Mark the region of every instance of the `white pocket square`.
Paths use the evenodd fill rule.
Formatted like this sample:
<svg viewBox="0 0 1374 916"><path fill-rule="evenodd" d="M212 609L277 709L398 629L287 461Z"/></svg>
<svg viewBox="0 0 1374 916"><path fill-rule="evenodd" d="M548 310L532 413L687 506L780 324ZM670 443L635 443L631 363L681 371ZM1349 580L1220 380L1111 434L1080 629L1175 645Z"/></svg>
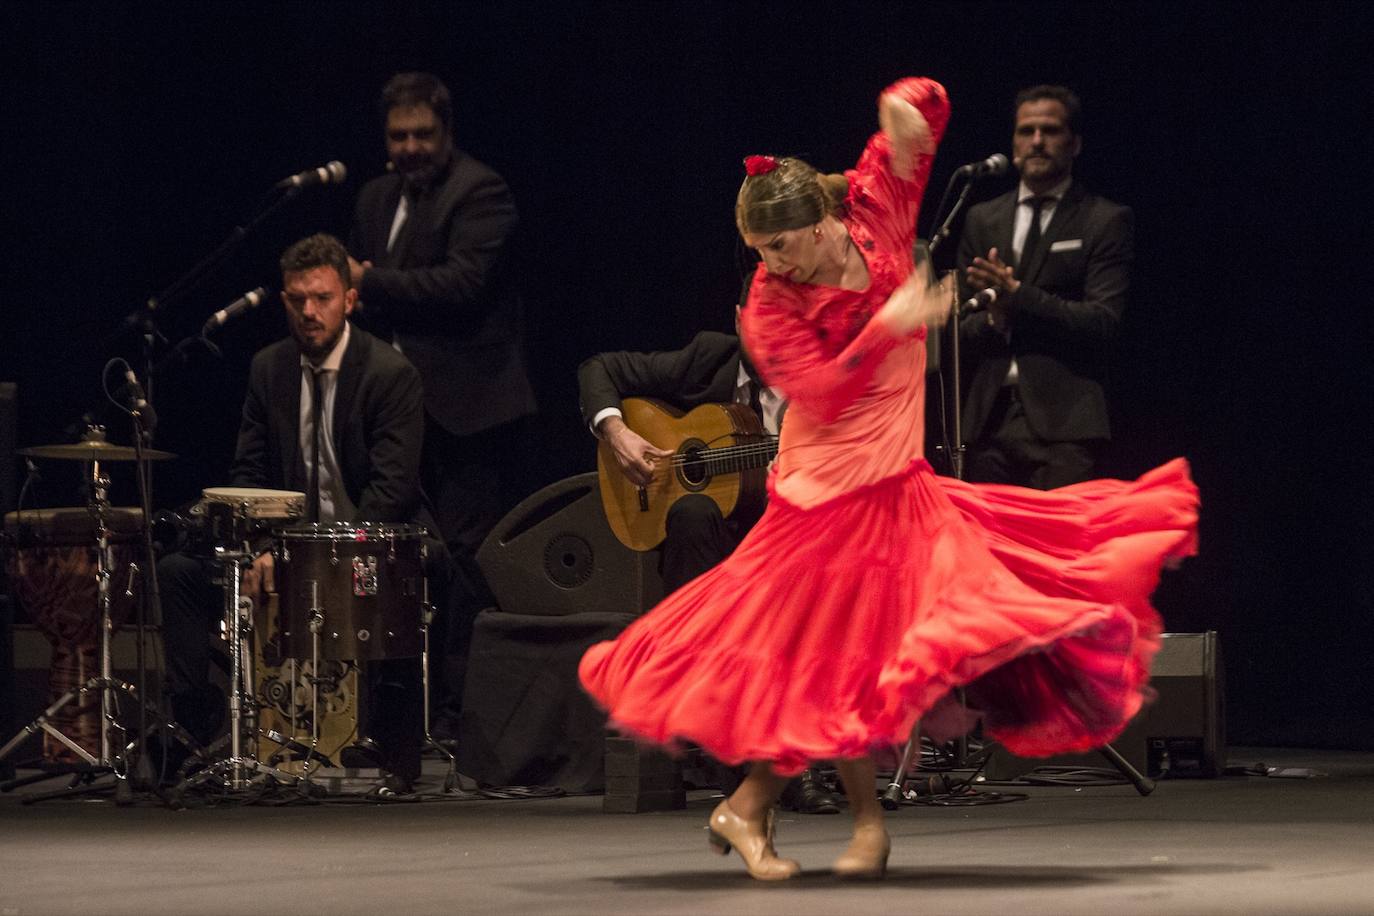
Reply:
<svg viewBox="0 0 1374 916"><path fill-rule="evenodd" d="M1081 249L1083 243L1081 238L1077 239L1070 239L1058 241L1051 244L1050 251L1051 253L1076 250Z"/></svg>

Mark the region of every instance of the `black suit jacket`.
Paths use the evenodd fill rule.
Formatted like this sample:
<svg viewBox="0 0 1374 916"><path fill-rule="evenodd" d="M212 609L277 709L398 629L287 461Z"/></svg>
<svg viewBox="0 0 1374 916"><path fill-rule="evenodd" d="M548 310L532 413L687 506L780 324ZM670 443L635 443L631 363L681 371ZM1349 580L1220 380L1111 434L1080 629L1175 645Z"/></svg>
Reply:
<svg viewBox="0 0 1374 916"><path fill-rule="evenodd" d="M419 473L424 427L422 388L418 372L398 351L354 326L340 366L333 414L334 450L339 461L344 486L357 511L354 521L419 523L436 530L423 504ZM253 359L231 478L235 486L305 491L308 478L300 446L301 367L300 352L294 340L288 337L259 351Z"/></svg>
<svg viewBox="0 0 1374 916"><path fill-rule="evenodd" d="M589 425L597 413L608 407L620 408L623 397L655 397L685 411L707 403L726 403L734 400L741 357L740 343L736 336L707 331L696 335L683 350L656 352L608 352L589 358L578 369L579 398L583 421Z"/></svg>
<svg viewBox="0 0 1374 916"><path fill-rule="evenodd" d="M420 373L425 389L425 409L440 425L456 435L468 435L533 413L535 405L522 354L522 306L511 277L509 241L518 221L514 201L502 178L481 163L455 148L450 161L430 185L411 199L407 217L390 252L386 245L404 181L399 174L386 174L367 183L358 197L349 247L355 258L374 262L361 281L358 323L384 339L395 339Z"/></svg>
<svg viewBox="0 0 1374 916"><path fill-rule="evenodd" d="M1030 263L1015 268L1022 287L1006 300L1009 336L989 324L986 314L975 313L961 320L960 332L970 370L964 413L966 442L976 443L1013 358L1017 361L1020 396L1032 432L1044 441L1075 441L1110 438L1110 430L1105 385L1126 302L1133 254L1133 217L1130 209L1093 194L1074 181L1059 202ZM960 276L975 256L984 256L994 246L1005 261L1010 257L1016 201L1015 191L969 209L962 234L958 257Z"/></svg>

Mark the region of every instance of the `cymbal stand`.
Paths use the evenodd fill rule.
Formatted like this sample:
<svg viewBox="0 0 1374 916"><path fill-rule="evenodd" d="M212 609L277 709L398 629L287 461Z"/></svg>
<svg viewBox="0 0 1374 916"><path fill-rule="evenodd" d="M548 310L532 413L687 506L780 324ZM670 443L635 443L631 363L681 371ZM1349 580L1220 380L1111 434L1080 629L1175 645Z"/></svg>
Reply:
<svg viewBox="0 0 1374 916"><path fill-rule="evenodd" d="M229 653L229 727L228 738L229 756L184 779L172 791L173 800L179 800L185 791L218 778L224 788L234 791L246 790L257 776L273 777L285 783L298 784L301 778L258 760L256 754L256 699L253 694L250 645L253 631L251 598L241 593L242 569L253 561L253 554L246 543L235 549L216 546L215 553L221 569L224 604L224 624ZM248 744L249 754L245 755L244 732L251 736Z"/></svg>
<svg viewBox="0 0 1374 916"><path fill-rule="evenodd" d="M452 752L431 735L430 662L430 634L434 611L430 596L428 575L423 575L422 580L422 607L421 630L423 642L421 658L424 736L423 747L436 749L448 759L448 771L442 788L445 793L452 792L457 786L456 758ZM421 544L422 569L428 559L428 546Z"/></svg>

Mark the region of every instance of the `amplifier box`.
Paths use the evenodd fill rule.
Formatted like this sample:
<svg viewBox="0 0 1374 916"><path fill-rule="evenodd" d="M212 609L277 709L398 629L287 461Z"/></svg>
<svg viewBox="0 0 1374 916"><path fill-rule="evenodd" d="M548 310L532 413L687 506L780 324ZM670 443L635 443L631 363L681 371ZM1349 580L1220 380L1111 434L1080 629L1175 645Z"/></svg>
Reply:
<svg viewBox="0 0 1374 916"><path fill-rule="evenodd" d="M1219 777L1225 769L1224 679L1216 631L1164 634L1162 645L1153 662L1150 683L1157 692L1156 700L1142 709L1112 745L1135 769L1152 778ZM1013 780L1040 766L1108 767L1112 766L1098 753L1076 754L1035 759L1018 757L998 746L989 758L985 772L989 781Z"/></svg>

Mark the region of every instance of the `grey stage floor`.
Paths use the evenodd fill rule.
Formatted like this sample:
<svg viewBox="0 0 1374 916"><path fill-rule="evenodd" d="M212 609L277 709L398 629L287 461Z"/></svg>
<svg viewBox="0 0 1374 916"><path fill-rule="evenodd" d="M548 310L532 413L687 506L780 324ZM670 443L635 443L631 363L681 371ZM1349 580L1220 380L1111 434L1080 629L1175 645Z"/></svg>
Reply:
<svg viewBox="0 0 1374 916"><path fill-rule="evenodd" d="M13 795L0 799L0 916L52 914L170 914L653 913L844 914L855 913L1000 914L1349 914L1374 912L1374 754L1232 749L1229 762L1313 767L1329 775L1306 779L1245 777L1164 782L1145 799L1128 787L1032 788L1025 802L968 808L905 807L888 819L895 844L887 881L860 885L837 882L827 871L847 836L847 816L784 816L779 827L779 848L800 860L805 872L795 881L773 886L749 880L736 858L720 859L707 853L703 822L714 802L709 792L693 793L686 811L637 815L603 815L598 796L539 800L437 800L411 804L336 804L314 807L230 807L177 811L150 805L120 808L106 801L61 801L23 807Z"/></svg>

